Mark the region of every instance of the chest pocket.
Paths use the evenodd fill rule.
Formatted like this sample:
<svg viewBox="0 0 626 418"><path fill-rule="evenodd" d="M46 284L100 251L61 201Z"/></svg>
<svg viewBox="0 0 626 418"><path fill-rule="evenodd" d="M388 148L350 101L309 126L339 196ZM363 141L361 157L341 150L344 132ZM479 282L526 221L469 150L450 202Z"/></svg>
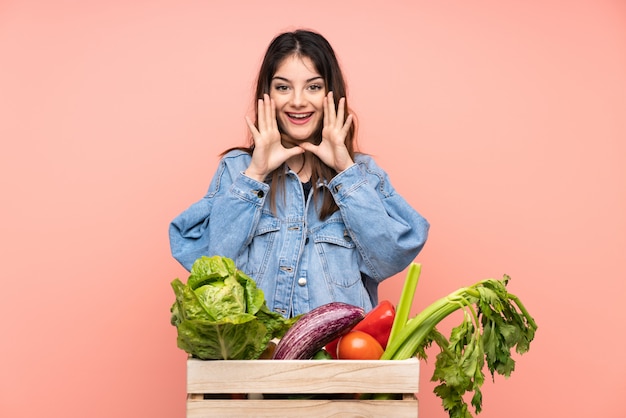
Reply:
<svg viewBox="0 0 626 418"><path fill-rule="evenodd" d="M337 286L348 288L357 285L361 286L361 276L358 261L358 252L355 244L342 221L337 220L325 223L320 229L315 232L314 237L315 249L320 259L326 278L328 282Z"/></svg>
<svg viewBox="0 0 626 418"><path fill-rule="evenodd" d="M275 247L280 229L280 222L273 216L263 214L255 232L249 250L247 265L248 269L259 285L263 280L268 266L270 265L271 257L276 251Z"/></svg>

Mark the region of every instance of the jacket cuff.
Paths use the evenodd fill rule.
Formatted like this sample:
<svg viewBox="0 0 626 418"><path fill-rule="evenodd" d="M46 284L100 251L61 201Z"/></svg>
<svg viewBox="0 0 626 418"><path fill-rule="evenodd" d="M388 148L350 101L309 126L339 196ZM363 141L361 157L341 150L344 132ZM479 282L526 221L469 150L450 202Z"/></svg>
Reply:
<svg viewBox="0 0 626 418"><path fill-rule="evenodd" d="M242 171L232 184L231 188L231 192L242 199L257 205L262 206L270 188L268 184L263 182L258 181L247 176Z"/></svg>
<svg viewBox="0 0 626 418"><path fill-rule="evenodd" d="M339 173L328 183L328 187L336 202L338 202L344 198L361 185L366 182L366 177L361 167L357 162L350 167Z"/></svg>

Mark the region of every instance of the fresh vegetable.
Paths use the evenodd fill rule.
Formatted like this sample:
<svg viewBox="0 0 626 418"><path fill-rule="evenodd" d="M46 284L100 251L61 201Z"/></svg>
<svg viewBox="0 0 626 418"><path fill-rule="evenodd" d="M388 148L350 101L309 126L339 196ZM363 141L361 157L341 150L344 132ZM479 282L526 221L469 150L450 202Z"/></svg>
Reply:
<svg viewBox="0 0 626 418"><path fill-rule="evenodd" d="M401 295L396 309L396 313L388 341L392 341L396 339L398 334L407 322L413 302L414 296L421 272L421 264L415 263L411 263L409 266Z"/></svg>
<svg viewBox="0 0 626 418"><path fill-rule="evenodd" d="M337 357L341 360L379 360L383 353L383 349L379 342L371 335L362 331L357 331L353 329L343 336L339 338L337 349Z"/></svg>
<svg viewBox="0 0 626 418"><path fill-rule="evenodd" d="M317 360L331 360L333 359L329 353L324 349L322 348L313 355L312 359Z"/></svg>
<svg viewBox="0 0 626 418"><path fill-rule="evenodd" d="M270 341L269 341L265 349L258 358L259 359L263 359L268 360L273 358L273 355L275 351L277 344L274 340Z"/></svg>
<svg viewBox="0 0 626 418"><path fill-rule="evenodd" d="M319 350L332 340L347 333L353 326L364 318L365 314L363 308L340 302L332 302L316 308L300 316L279 342L274 353L274 359L309 359Z"/></svg>
<svg viewBox="0 0 626 418"><path fill-rule="evenodd" d="M176 278L171 284L177 298L171 308L171 324L177 327L178 336L177 341L178 347L195 357L202 359L258 359L273 338L280 338L297 319L284 319L280 314L270 311L266 304L262 290L257 288L255 281L236 268L233 260L221 256L208 257L204 256L194 262L186 285Z"/></svg>
<svg viewBox="0 0 626 418"><path fill-rule="evenodd" d="M337 359L337 347L339 342L339 338L337 338L332 341L327 344L326 343L325 349L333 359Z"/></svg>
<svg viewBox="0 0 626 418"><path fill-rule="evenodd" d="M388 300L383 300L372 310L367 313L365 318L355 326L355 330L363 331L376 339L383 349L386 348L395 317L395 309L392 303Z"/></svg>
<svg viewBox="0 0 626 418"><path fill-rule="evenodd" d="M388 300L382 300L375 308L368 312L363 320L356 324L353 330L363 331L376 339L383 349L386 347L387 343L395 317L395 309L392 303ZM337 347L340 339L335 339L326 345L326 349L333 358L337 358Z"/></svg>
<svg viewBox="0 0 626 418"><path fill-rule="evenodd" d="M416 355L426 360L425 349L434 342L440 347L432 380L440 382L434 393L441 398L443 406L451 418L467 418L472 416L464 397L467 392L473 393L471 404L477 414L482 410L482 393L480 389L484 381L483 367L485 362L493 378L496 373L508 377L514 369L515 363L510 353L513 347L519 355L527 352L537 329L537 324L517 296L508 293L507 286L510 279L506 274L501 280L487 279L468 287L464 287L435 302L406 322L399 309L411 305L415 289L405 287L399 303L394 328L386 349L380 359L406 359ZM452 330L449 340L435 328L438 323L457 310L463 310L463 322ZM412 266L406 282L417 283L415 273L420 271Z"/></svg>

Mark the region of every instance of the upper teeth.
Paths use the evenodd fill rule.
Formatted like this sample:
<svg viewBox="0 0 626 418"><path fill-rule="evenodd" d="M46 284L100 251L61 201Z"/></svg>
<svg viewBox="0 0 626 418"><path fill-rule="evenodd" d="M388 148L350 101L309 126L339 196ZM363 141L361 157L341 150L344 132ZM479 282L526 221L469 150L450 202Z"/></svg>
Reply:
<svg viewBox="0 0 626 418"><path fill-rule="evenodd" d="M311 115L309 114L311 113L306 113L308 114L289 114L290 117L295 118L305 118Z"/></svg>

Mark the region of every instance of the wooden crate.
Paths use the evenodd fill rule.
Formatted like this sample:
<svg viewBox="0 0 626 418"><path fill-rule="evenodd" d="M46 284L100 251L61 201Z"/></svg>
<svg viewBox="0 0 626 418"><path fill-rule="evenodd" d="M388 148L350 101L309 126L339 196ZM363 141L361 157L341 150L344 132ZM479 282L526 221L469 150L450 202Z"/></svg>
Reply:
<svg viewBox="0 0 626 418"><path fill-rule="evenodd" d="M206 361L189 358L187 362L187 418L222 417L389 417L418 417L418 406L416 396L419 380L419 360L415 358L407 360L376 360L368 361L346 360L248 360ZM360 400L353 394L371 394L375 393L390 393L402 395L396 400ZM303 395L312 399L302 399Z"/></svg>

